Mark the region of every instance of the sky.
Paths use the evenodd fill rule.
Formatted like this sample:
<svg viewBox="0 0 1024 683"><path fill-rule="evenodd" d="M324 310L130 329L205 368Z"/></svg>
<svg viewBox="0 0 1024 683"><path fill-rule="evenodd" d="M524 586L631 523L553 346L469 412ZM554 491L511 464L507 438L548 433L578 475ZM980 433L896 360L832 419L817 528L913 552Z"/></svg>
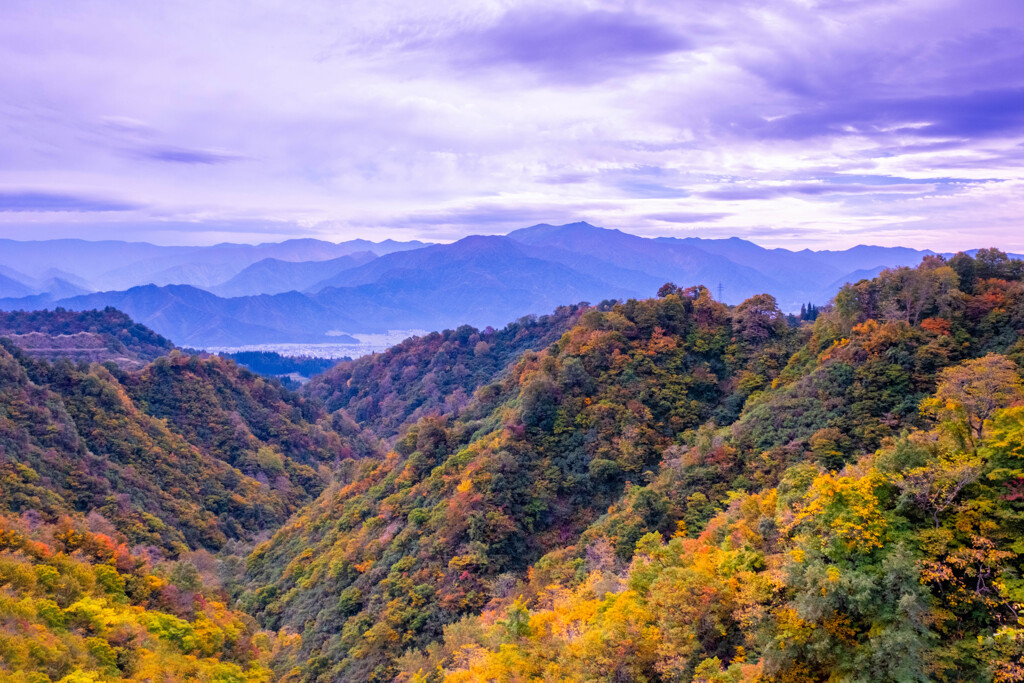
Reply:
<svg viewBox="0 0 1024 683"><path fill-rule="evenodd" d="M478 0L349 2L238 0L4 0L0 5L0 237L118 239L174 244L275 241L292 237L451 240L470 234L501 234L530 224L582 221L647 236L743 237L766 246L840 248L861 244L900 245L948 251L988 246L1024 252L1024 3L1019 0L716 0L541 2Z"/></svg>

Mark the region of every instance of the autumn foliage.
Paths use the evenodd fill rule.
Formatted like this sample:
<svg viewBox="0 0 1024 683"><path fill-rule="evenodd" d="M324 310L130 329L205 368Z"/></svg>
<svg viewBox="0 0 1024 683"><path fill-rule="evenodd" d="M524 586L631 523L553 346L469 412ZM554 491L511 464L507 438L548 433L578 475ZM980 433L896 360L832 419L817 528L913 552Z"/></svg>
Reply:
<svg viewBox="0 0 1024 683"><path fill-rule="evenodd" d="M833 302L787 317L767 293L730 308L703 287L663 286L655 299L574 306L497 331L460 328L413 339L384 354L338 365L297 395L222 360L173 352L141 369L32 360L8 343L0 353L0 658L11 680L568 681L1024 681L1024 391L1024 267L996 250L890 270L843 288Z"/></svg>

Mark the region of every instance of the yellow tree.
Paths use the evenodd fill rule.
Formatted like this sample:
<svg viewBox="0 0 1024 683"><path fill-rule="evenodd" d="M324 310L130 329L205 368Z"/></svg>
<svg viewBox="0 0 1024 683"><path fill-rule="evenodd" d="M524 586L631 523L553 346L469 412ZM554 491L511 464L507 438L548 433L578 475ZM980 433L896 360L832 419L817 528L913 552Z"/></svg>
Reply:
<svg viewBox="0 0 1024 683"><path fill-rule="evenodd" d="M934 395L922 403L922 411L936 418L942 427L965 445L973 450L984 436L985 424L996 411L1024 400L1024 387L1015 364L1003 355L991 353L986 356L944 369L940 374L937 389Z"/></svg>

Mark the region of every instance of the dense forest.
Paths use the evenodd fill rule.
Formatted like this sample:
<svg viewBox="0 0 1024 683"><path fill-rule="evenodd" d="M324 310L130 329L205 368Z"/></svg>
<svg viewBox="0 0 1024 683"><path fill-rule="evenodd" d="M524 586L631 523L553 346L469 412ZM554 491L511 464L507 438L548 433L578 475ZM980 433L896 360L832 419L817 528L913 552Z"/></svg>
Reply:
<svg viewBox="0 0 1024 683"><path fill-rule="evenodd" d="M330 411L343 409L355 419L385 437L393 437L418 418L434 413L456 414L465 406L477 388L494 380L519 356L527 350L544 348L555 341L575 323L585 306L563 306L550 315L525 317L498 331L488 328L480 330L467 325L406 340L384 352L341 363L311 382L307 389L308 394L322 400Z"/></svg>
<svg viewBox="0 0 1024 683"><path fill-rule="evenodd" d="M10 338L25 352L33 356L53 360L63 358L93 362L114 362L121 366L138 368L176 348L170 341L136 322L120 311L109 307L102 310L78 312L58 308L53 311L0 311L0 337Z"/></svg>
<svg viewBox="0 0 1024 683"><path fill-rule="evenodd" d="M257 374L282 379L283 383L288 383L291 375L297 375L307 379L324 372L336 365L340 360L310 356L289 356L270 351L240 351L229 353L221 353L217 355L227 358ZM351 361L350 357L342 360Z"/></svg>
<svg viewBox="0 0 1024 683"><path fill-rule="evenodd" d="M341 363L295 394L226 360L171 352L141 368L34 358L6 341L0 354L0 672L17 681L175 680L404 681L1024 681L1024 544L1024 265L993 249L935 258L844 287L832 302L787 317L767 293L727 307L702 286L664 285L653 299L573 306L496 331L464 327L409 340L383 354Z"/></svg>

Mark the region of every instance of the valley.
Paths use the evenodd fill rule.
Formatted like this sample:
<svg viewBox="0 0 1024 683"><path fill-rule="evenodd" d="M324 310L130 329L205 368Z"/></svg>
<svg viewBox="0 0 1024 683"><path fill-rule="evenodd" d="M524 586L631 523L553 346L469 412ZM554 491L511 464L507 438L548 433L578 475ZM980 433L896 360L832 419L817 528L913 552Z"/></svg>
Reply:
<svg viewBox="0 0 1024 683"><path fill-rule="evenodd" d="M1024 683L1024 0L789 0L389 2L175 0L164 2L1 0L0 25L0 683Z"/></svg>
<svg viewBox="0 0 1024 683"><path fill-rule="evenodd" d="M354 358L377 353L382 353L393 346L411 337L429 335L429 330L417 329L401 329L399 330L389 330L383 333L373 334L351 333L354 343L300 343L256 344L227 347L212 346L203 348L207 352L229 354L241 352L263 351L276 353L287 356L306 356L330 359ZM332 336L343 334L336 331Z"/></svg>
<svg viewBox="0 0 1024 683"><path fill-rule="evenodd" d="M875 680L912 681L917 674L1006 681L1024 648L1011 616L1019 600L1019 466L1024 394L1024 264L993 249L892 269L845 287L809 320L787 315L767 293L729 306L703 286L658 288L657 297L567 306L493 330L464 326L412 337L382 352L342 361L294 392L218 356L186 354L116 311L7 314L0 368L0 636L0 657L11 680L79 680L143 680L159 672L189 680L376 681L516 680L519 675L567 680L822 680L876 661ZM119 342L110 359L66 359L25 340L53 333Z"/></svg>

